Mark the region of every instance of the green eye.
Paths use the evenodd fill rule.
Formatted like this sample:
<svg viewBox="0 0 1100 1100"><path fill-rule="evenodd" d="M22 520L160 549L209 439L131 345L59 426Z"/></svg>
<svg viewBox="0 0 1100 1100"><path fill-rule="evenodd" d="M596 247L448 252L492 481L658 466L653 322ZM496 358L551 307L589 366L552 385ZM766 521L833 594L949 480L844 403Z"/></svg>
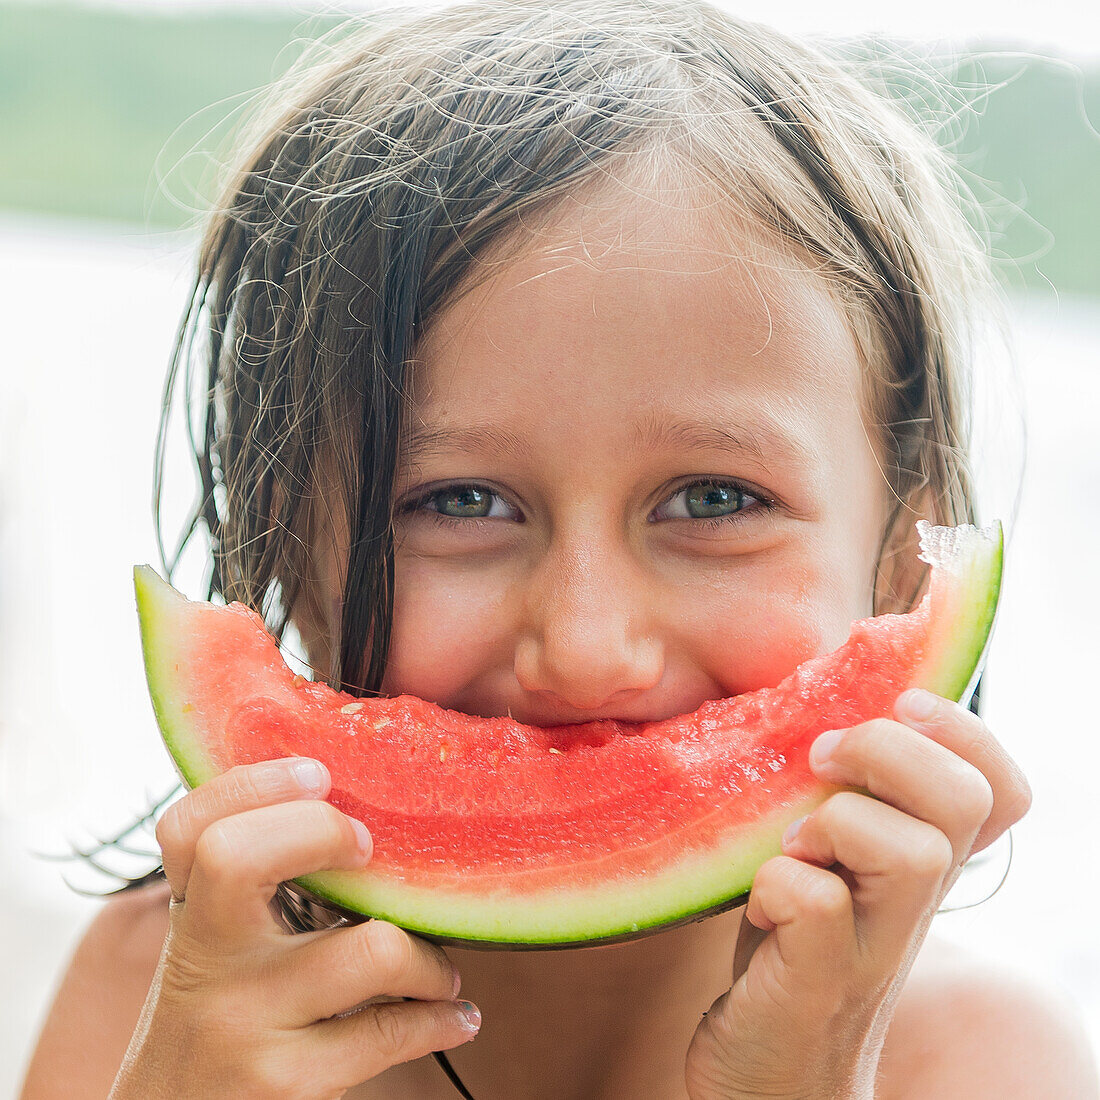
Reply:
<svg viewBox="0 0 1100 1100"><path fill-rule="evenodd" d="M766 502L759 499L736 483L708 479L697 481L683 487L664 502L652 515L656 520L679 519L715 520L740 518L739 513L749 510L755 505L766 507Z"/></svg>
<svg viewBox="0 0 1100 1100"><path fill-rule="evenodd" d="M476 486L461 486L437 492L428 498L433 510L442 515L454 518L485 518L491 514L494 494Z"/></svg>
<svg viewBox="0 0 1100 1100"><path fill-rule="evenodd" d="M473 483L456 483L427 492L402 507L404 514L429 513L447 520L506 519L522 522L522 514L499 493L484 485Z"/></svg>
<svg viewBox="0 0 1100 1100"><path fill-rule="evenodd" d="M687 488L685 502L687 513L692 518L712 518L731 514L741 509L744 505L745 494L735 487L730 485L712 482L700 482Z"/></svg>

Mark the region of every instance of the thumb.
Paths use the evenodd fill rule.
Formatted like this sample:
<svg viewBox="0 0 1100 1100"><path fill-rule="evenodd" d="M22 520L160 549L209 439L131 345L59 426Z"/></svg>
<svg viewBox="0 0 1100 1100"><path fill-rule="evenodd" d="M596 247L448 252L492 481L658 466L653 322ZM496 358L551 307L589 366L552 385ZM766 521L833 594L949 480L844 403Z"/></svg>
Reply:
<svg viewBox="0 0 1100 1100"><path fill-rule="evenodd" d="M850 962L851 896L844 880L824 869L782 856L769 860L757 874L745 913L735 952L731 989L715 1001L697 1028L687 1055L688 1092L692 1100L729 1100L734 1097L800 1095L823 1037L819 1033L835 1016L846 984L842 970Z"/></svg>
<svg viewBox="0 0 1100 1100"><path fill-rule="evenodd" d="M770 933L744 971L747 985L768 975L791 997L800 999L811 994L842 986L858 953L852 892L844 879L829 869L786 856L778 856L765 863L755 878L744 918L763 934Z"/></svg>

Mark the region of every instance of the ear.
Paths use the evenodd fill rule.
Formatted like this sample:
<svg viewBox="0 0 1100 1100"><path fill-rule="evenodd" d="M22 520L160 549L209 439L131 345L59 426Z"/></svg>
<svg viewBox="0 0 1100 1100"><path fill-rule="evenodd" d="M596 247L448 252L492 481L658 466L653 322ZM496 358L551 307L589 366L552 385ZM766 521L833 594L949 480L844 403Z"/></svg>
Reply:
<svg viewBox="0 0 1100 1100"><path fill-rule="evenodd" d="M922 490L908 502L897 503L888 521L875 578L874 614L906 613L916 605L926 590L930 567L919 558L920 547L916 524L921 519L936 522L927 490Z"/></svg>

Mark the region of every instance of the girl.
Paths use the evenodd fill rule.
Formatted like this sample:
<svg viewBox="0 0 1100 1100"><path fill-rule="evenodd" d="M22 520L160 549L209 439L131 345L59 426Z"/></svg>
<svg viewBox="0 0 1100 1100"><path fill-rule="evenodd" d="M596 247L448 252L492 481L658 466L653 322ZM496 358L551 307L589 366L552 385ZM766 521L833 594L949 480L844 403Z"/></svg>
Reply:
<svg viewBox="0 0 1100 1100"><path fill-rule="evenodd" d="M261 607L276 633L292 624L317 675L354 691L415 694L454 709L542 724L663 718L777 681L801 661L841 644L853 618L910 606L922 586L910 533L917 516L953 524L974 515L965 455L963 308L971 306L981 264L930 144L821 56L699 3L570 0L555 5L480 3L341 35L285 86L210 222L173 372L198 390L197 458L204 490L199 516L213 540L212 593ZM166 883L112 901L79 947L31 1066L24 1097L441 1098L455 1094L427 1052L456 1048L454 1066L475 1097L553 1099L1095 1097L1096 1081L1082 1035L1051 1000L926 941L930 920L964 863L1024 814L1030 793L1020 773L975 715L917 692L899 699L893 719L822 735L812 756L820 776L873 794L837 793L800 824L757 876L747 909L619 947L551 953L445 952L380 921L341 927L319 918L297 936L280 882L307 872L369 862L370 832L328 806L325 768L301 758L236 769L179 800L158 824ZM766 934L743 974L731 967L742 921Z"/></svg>

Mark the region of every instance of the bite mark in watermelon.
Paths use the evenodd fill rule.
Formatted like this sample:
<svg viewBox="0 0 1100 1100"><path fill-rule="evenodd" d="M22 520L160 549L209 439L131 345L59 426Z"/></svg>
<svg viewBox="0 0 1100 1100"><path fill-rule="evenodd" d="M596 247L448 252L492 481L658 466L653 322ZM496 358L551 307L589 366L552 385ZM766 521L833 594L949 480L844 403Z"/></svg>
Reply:
<svg viewBox="0 0 1100 1100"><path fill-rule="evenodd" d="M1003 542L1000 528L921 526L922 557L932 565L928 594L912 613L861 620L840 649L802 664L778 686L704 704L691 714L651 723L598 722L549 728L528 727L510 719L470 717L415 698L359 699L307 680L288 668L258 615L239 603L223 607L186 600L146 566L134 570L149 690L164 739L187 785L195 786L238 764L302 754L325 762L333 778L329 802L368 825L374 839L373 861L362 871L319 872L296 880L300 887L349 912L380 917L440 941L484 946L557 947L621 941L731 907L747 894L757 868L778 851L787 824L809 812L835 789L812 776L807 751L818 733L890 715L898 694L913 686L963 700L973 688L993 623L1001 579Z"/></svg>

